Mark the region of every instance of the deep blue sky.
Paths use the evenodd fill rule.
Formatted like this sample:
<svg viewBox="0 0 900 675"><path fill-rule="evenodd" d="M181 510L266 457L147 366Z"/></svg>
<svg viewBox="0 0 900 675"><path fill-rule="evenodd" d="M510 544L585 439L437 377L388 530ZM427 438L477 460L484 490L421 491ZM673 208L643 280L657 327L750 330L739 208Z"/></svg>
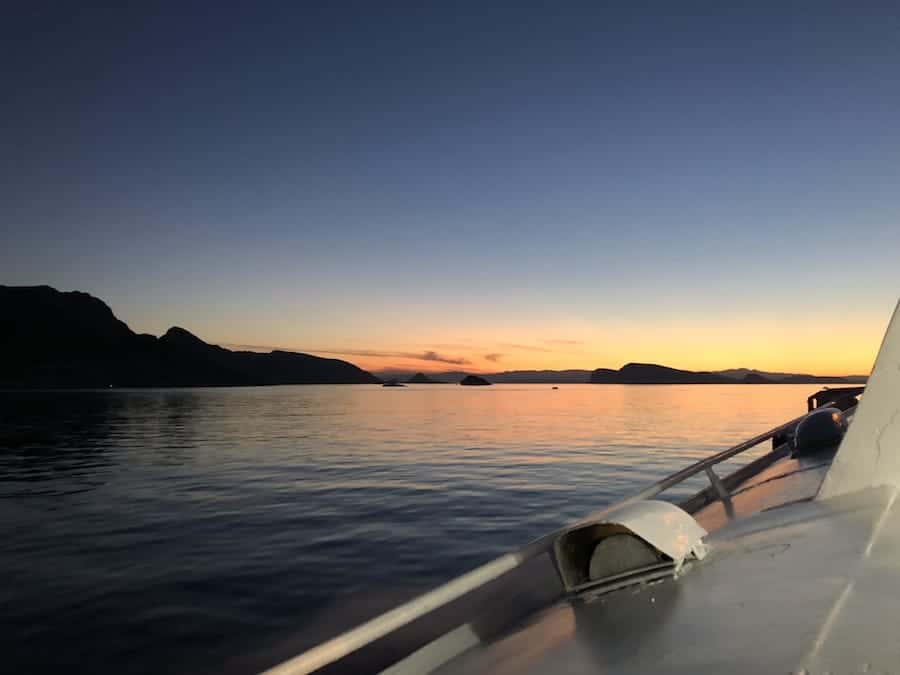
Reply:
<svg viewBox="0 0 900 675"><path fill-rule="evenodd" d="M96 293L137 330L159 333L175 322L211 341L341 351L367 366L436 365L413 358L428 350L479 366L616 366L631 358L707 367L750 366L866 370L900 286L900 9L895 3L605 3L145 2L129 8L49 1L8 6L0 23L2 86L0 137L0 284L46 284ZM808 349L821 330L837 330L842 348Z"/></svg>

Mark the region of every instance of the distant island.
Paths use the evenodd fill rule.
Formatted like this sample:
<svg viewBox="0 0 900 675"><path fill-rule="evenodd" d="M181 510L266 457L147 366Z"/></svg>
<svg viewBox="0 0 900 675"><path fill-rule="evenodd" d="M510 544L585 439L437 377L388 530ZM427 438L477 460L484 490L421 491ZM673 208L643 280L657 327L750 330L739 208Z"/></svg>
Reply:
<svg viewBox="0 0 900 675"><path fill-rule="evenodd" d="M507 371L483 375L495 383L513 384L536 383L584 383L588 381L591 371L571 369L558 371L550 370L533 370Z"/></svg>
<svg viewBox="0 0 900 675"><path fill-rule="evenodd" d="M380 383L380 379L348 362L285 351L265 353L234 351L206 343L183 328L172 327L161 337L135 333L101 300L81 291L61 292L48 286L24 287L0 286L0 386L16 388L54 387L151 387Z"/></svg>
<svg viewBox="0 0 900 675"><path fill-rule="evenodd" d="M418 384L440 384L444 381L432 379L421 372L418 372L406 381L407 383Z"/></svg>
<svg viewBox="0 0 900 675"><path fill-rule="evenodd" d="M588 382L598 384L714 384L735 383L736 380L713 372L681 370L655 364L630 363L617 370L600 368L593 371Z"/></svg>
<svg viewBox="0 0 900 675"><path fill-rule="evenodd" d="M592 371L587 369L579 369L577 370L526 370L506 371L487 373L478 373L482 377L487 379L494 384L534 384L538 383L557 384L583 384L588 382ZM446 382L457 382L472 373L462 371L429 372L428 377L439 379ZM382 377L406 377L409 373L397 373L393 371L386 371L382 373L375 373Z"/></svg>
<svg viewBox="0 0 900 675"><path fill-rule="evenodd" d="M785 384L849 383L865 382L865 376L816 376L805 374L771 373L746 369L737 369L722 371L690 371L676 369L656 364L630 363L617 370L600 368L592 371L589 382L596 384Z"/></svg>
<svg viewBox="0 0 900 675"><path fill-rule="evenodd" d="M481 377L473 375L468 375L462 379L459 384L463 386L484 386L491 385L491 382Z"/></svg>

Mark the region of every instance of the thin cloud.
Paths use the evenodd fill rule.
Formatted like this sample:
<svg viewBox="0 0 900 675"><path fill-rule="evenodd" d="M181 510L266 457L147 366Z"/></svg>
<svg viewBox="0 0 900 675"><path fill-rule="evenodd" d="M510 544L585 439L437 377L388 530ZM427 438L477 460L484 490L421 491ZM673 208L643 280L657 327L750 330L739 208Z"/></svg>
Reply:
<svg viewBox="0 0 900 675"><path fill-rule="evenodd" d="M466 365L470 363L468 359L461 357L443 355L437 352L430 350L422 352L383 351L377 350L355 349L313 349L307 351L311 353L319 353L349 356L360 356L372 358L401 358L414 360L445 363L452 365Z"/></svg>
<svg viewBox="0 0 900 675"><path fill-rule="evenodd" d="M414 355L408 355L407 358L418 358L427 361L434 361L457 365L464 365L469 363L469 360L461 357L450 357L441 355L433 351L425 351L419 358Z"/></svg>
<svg viewBox="0 0 900 675"><path fill-rule="evenodd" d="M279 347L267 345L223 344L222 346L234 349L254 351L287 351L311 354L323 354L341 356L358 356L372 358L401 358L421 361L438 362L453 365L468 365L471 361L462 357L445 355L432 350L428 350L421 352L409 352L360 349L312 349Z"/></svg>
<svg viewBox="0 0 900 675"><path fill-rule="evenodd" d="M504 355L501 353L491 353L484 356L485 359L494 362L499 362Z"/></svg>
<svg viewBox="0 0 900 675"><path fill-rule="evenodd" d="M570 346L583 344L583 341L578 340L558 339L548 339L541 341L545 344L550 345L568 345Z"/></svg>
<svg viewBox="0 0 900 675"><path fill-rule="evenodd" d="M501 343L500 346L519 350L539 352L552 352L552 350L544 347L535 346L531 345L527 345L512 343Z"/></svg>

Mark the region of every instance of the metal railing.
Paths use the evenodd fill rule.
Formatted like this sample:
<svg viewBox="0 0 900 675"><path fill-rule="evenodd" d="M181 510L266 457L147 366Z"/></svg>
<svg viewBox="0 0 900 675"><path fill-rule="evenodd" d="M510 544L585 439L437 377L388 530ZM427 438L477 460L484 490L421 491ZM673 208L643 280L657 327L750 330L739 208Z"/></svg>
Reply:
<svg viewBox="0 0 900 675"><path fill-rule="evenodd" d="M725 487L722 481L713 471L713 467L762 443L777 437L787 435L806 417L808 413L791 420L729 448L716 453L666 477L631 496L614 504L611 508L617 508L641 500L650 499L683 482L701 473L705 473L710 481L710 486L716 495L726 500L722 493ZM842 397L854 397L862 394L864 387L858 387L823 390L809 397L808 402L809 407L815 400L819 407L825 407L836 402ZM855 406L844 409L844 414L851 415L855 412ZM823 395L827 393L834 394L833 398L826 399ZM760 471L765 466L759 466Z"/></svg>
<svg viewBox="0 0 900 675"><path fill-rule="evenodd" d="M646 488L625 500L625 503L652 498L696 475L702 473L723 462L781 434L792 431L796 425L807 415L802 415L787 422L729 448L697 462L669 476ZM617 506L623 503L619 502Z"/></svg>

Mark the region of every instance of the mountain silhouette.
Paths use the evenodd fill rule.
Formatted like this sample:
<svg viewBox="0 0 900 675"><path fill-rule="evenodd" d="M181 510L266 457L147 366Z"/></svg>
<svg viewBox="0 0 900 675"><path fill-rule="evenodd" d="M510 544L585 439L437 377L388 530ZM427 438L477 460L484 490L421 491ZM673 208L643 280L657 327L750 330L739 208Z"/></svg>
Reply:
<svg viewBox="0 0 900 675"><path fill-rule="evenodd" d="M774 381L766 377L759 373L753 372L748 372L740 381L747 384L770 384Z"/></svg>
<svg viewBox="0 0 900 675"><path fill-rule="evenodd" d="M710 384L735 383L734 379L715 373L703 371L698 372L675 369L655 364L629 363L617 371L606 369L597 369L591 374L590 383L641 384L666 384L670 383L691 384Z"/></svg>
<svg viewBox="0 0 900 675"><path fill-rule="evenodd" d="M182 327L172 327L161 337L134 333L102 300L80 291L60 292L48 286L13 287L0 285L0 387L214 386L239 385L378 383L382 380L348 362L285 351L264 353L230 350L206 343ZM700 384L764 384L865 383L866 376L840 377L768 372L742 368L720 371L686 371L655 364L630 363L620 369L511 371L482 375L497 383ZM410 382L458 382L468 373L448 372L428 376L418 372Z"/></svg>
<svg viewBox="0 0 900 675"><path fill-rule="evenodd" d="M433 379L427 376L423 372L418 372L406 381L409 383L420 384L434 384L443 383L442 381Z"/></svg>
<svg viewBox="0 0 900 675"><path fill-rule="evenodd" d="M83 292L61 292L48 286L18 287L0 286L0 387L128 387L378 383L378 378L346 361L284 351L265 353L234 351L206 343L183 328L173 327L161 337L135 333L101 300Z"/></svg>
<svg viewBox="0 0 900 675"><path fill-rule="evenodd" d="M486 386L492 383L483 378L478 376L472 375L468 375L462 379L458 384L465 386Z"/></svg>
<svg viewBox="0 0 900 675"><path fill-rule="evenodd" d="M550 370L532 370L506 371L485 375L494 383L507 383L511 384L524 383L586 383L592 371L571 369L558 371Z"/></svg>
<svg viewBox="0 0 900 675"><path fill-rule="evenodd" d="M598 384L734 384L738 383L751 384L803 384L826 383L854 383L865 382L866 378L859 376L816 376L804 374L766 373L745 369L737 369L722 371L692 371L682 370L656 364L630 363L617 370L601 368L593 371L588 382Z"/></svg>

